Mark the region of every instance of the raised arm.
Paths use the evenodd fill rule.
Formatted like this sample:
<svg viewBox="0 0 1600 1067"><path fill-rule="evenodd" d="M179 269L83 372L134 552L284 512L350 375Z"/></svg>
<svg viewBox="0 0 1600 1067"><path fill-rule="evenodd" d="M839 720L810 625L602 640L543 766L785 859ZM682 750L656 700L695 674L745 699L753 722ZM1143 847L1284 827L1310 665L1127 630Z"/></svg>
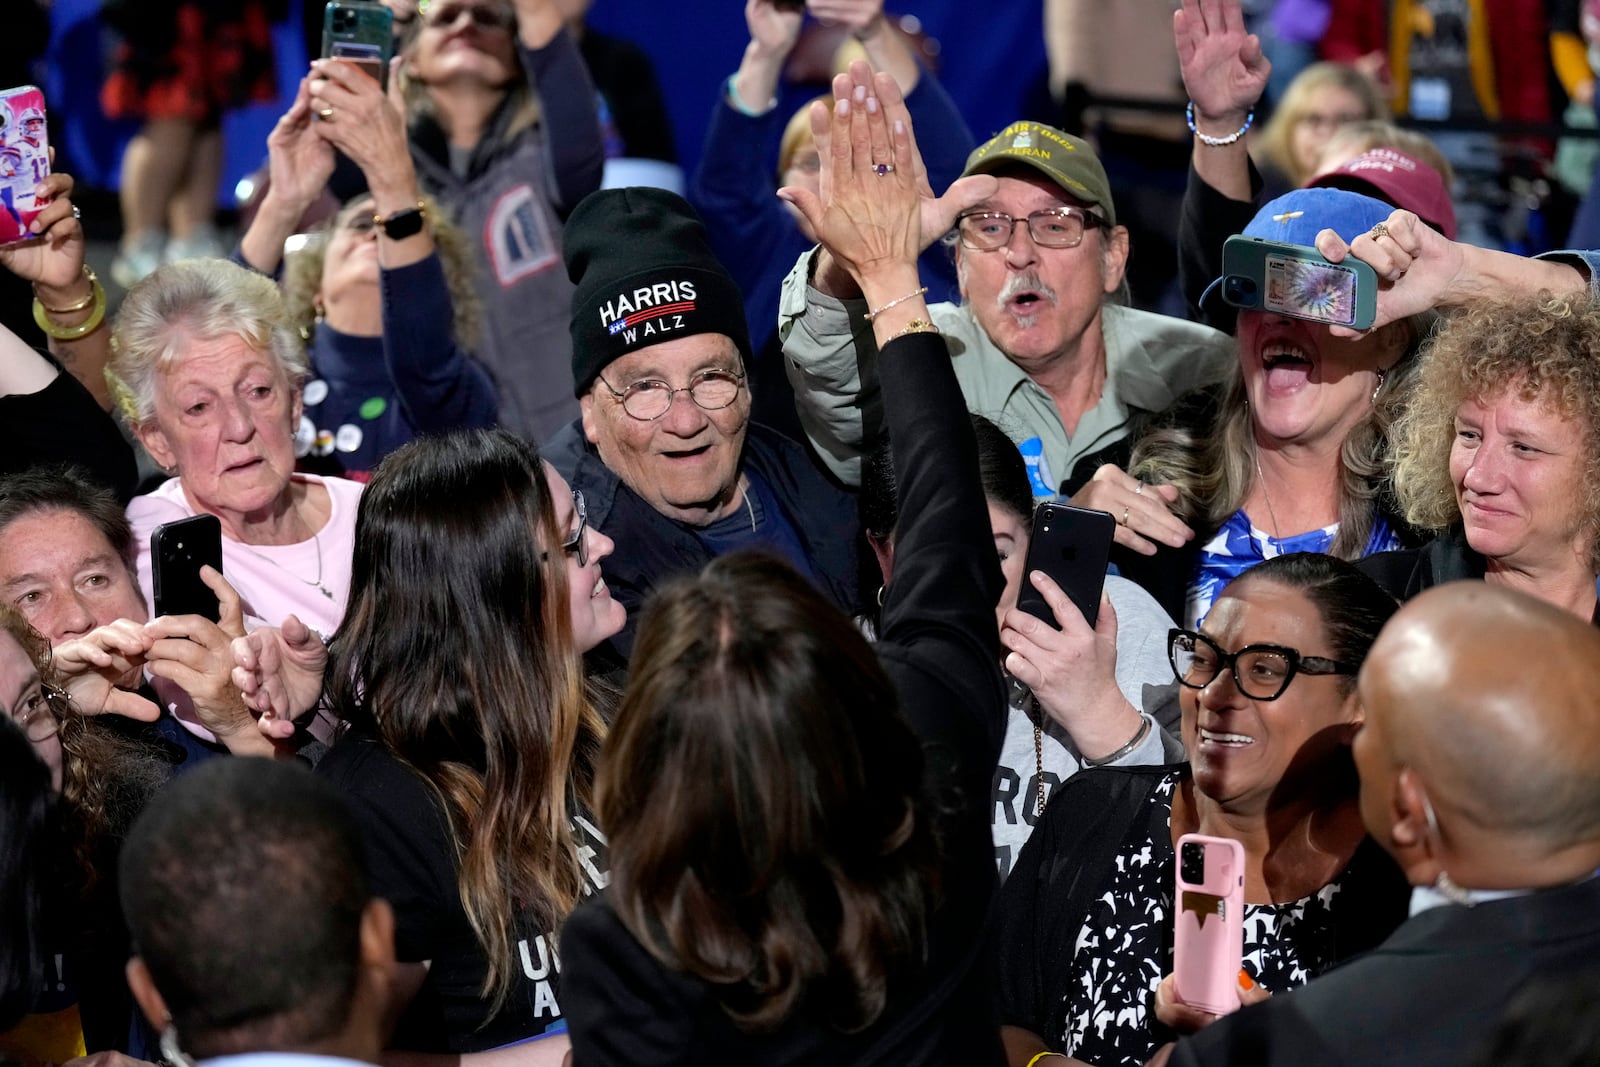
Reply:
<svg viewBox="0 0 1600 1067"><path fill-rule="evenodd" d="M601 187L604 165L604 146L599 124L596 92L576 41L565 27L556 0L514 0L524 65L543 109L544 137L552 178L551 192L555 209L563 218L587 195Z"/></svg>
<svg viewBox="0 0 1600 1067"><path fill-rule="evenodd" d="M334 154L330 143L315 132L309 77L301 79L295 99L267 137L268 161L268 188L250 225L240 240L239 253L245 266L268 276L276 275L282 262L285 240L295 232L303 215L324 190L334 168Z"/></svg>

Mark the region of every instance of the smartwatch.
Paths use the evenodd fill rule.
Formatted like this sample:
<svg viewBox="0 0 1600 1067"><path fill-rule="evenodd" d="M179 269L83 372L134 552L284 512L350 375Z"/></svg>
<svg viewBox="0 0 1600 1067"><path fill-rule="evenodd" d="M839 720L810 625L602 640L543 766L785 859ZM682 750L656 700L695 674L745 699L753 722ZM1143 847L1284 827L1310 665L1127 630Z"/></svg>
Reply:
<svg viewBox="0 0 1600 1067"><path fill-rule="evenodd" d="M423 203L419 201L417 206L396 211L387 216L374 214L373 219L374 223L390 240L402 240L421 232L425 221L425 209Z"/></svg>

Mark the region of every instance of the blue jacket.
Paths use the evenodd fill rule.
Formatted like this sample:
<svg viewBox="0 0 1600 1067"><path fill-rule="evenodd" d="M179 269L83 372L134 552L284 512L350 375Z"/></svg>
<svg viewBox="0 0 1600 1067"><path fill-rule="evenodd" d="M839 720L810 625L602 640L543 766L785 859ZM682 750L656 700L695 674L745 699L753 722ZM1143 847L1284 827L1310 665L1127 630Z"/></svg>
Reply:
<svg viewBox="0 0 1600 1067"><path fill-rule="evenodd" d="M573 488L584 493L590 523L615 541L615 551L601 567L612 596L627 610L627 626L609 641L613 651L625 659L631 655L640 609L655 586L677 575L698 570L713 559L714 553L697 535L694 528L664 516L625 485L603 462L594 446L587 440L577 419L540 449ZM761 478L800 537L822 592L841 610L852 614L856 606L857 572L857 519L854 499L825 478L798 444L760 424L749 424L741 463Z"/></svg>

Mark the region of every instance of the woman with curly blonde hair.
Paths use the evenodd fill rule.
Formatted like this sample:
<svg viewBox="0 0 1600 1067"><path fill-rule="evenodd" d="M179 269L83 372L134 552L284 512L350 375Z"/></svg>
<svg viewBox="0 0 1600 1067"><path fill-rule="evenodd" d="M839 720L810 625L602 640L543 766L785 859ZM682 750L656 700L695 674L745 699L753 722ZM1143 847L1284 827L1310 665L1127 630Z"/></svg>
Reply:
<svg viewBox="0 0 1600 1067"><path fill-rule="evenodd" d="M1402 599L1451 579L1476 578L1516 588L1587 618L1596 618L1600 546L1600 311L1590 307L1586 297L1543 295L1532 301L1478 306L1447 322L1425 352L1408 408L1396 426L1394 490L1408 522L1440 534L1424 548L1374 556L1362 565Z"/></svg>

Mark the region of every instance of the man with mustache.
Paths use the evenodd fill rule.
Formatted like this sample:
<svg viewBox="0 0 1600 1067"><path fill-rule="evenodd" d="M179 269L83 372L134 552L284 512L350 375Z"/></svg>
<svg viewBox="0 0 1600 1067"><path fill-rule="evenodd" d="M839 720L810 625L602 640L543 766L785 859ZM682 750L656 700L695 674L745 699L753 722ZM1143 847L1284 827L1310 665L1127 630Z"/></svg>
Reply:
<svg viewBox="0 0 1600 1067"><path fill-rule="evenodd" d="M993 192L983 198L947 196L944 201L968 204L953 219L923 212L923 240L929 244L943 236L954 254L963 303L932 305L932 321L945 335L970 410L991 419L1015 439L1027 457L1036 497L1075 491L1093 476L1096 462L1121 458L1107 448L1127 439L1138 415L1162 411L1186 390L1218 380L1234 354L1229 338L1204 326L1129 308L1117 302L1130 252L1127 229L1117 224L1111 189L1104 170L1088 143L1048 126L1024 121L1010 125L970 155L963 176L994 175ZM825 249L804 255L786 281L779 313L785 353L806 432L835 473L848 483L858 482L860 451L881 435L870 363L875 353L860 294ZM1182 544L1181 524L1173 522L1173 545Z"/></svg>

